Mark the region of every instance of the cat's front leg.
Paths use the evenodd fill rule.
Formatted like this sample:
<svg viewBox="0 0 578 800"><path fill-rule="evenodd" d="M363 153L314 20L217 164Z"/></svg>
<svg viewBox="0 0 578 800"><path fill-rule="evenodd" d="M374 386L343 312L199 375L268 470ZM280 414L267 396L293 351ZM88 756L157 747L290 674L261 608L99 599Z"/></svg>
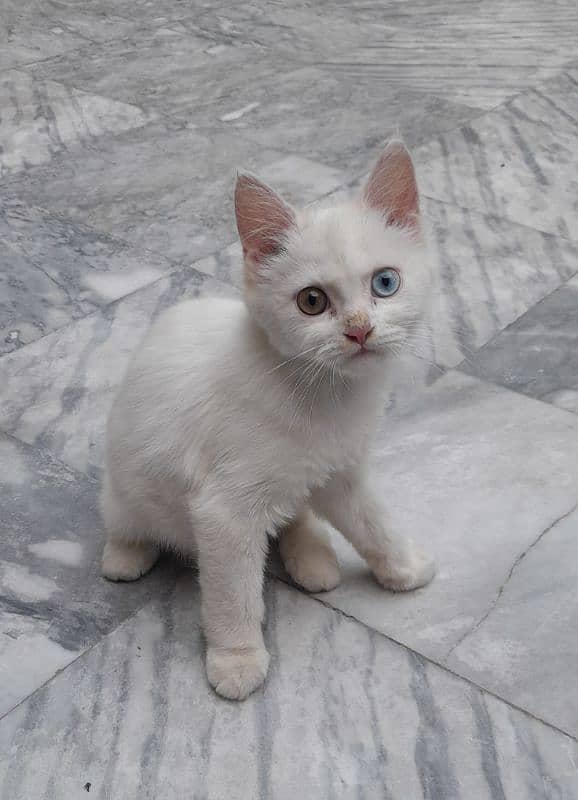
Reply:
<svg viewBox="0 0 578 800"><path fill-rule="evenodd" d="M348 539L360 555L365 559L377 580L383 587L396 591L408 591L425 585L431 581L435 573L435 562L410 540L393 535L388 528L385 510L364 469L358 469L337 474L324 488L316 491L312 498L312 507L324 517Z"/></svg>
<svg viewBox="0 0 578 800"><path fill-rule="evenodd" d="M222 511L213 514L197 507L191 513L198 554L199 575L201 590L201 617L207 644L206 665L208 680L218 694L230 699L242 700L262 684L266 676L269 663L269 655L264 644L261 625L264 617L263 580L267 543L266 527L243 526L238 520L229 519Z"/></svg>

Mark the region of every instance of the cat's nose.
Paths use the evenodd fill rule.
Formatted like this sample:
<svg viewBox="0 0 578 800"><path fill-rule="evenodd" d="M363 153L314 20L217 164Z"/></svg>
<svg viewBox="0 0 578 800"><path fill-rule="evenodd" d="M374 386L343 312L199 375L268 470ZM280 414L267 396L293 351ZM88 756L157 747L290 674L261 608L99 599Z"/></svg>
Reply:
<svg viewBox="0 0 578 800"><path fill-rule="evenodd" d="M373 330L373 326L367 324L351 327L347 329L344 334L349 340L356 342L361 346L363 346Z"/></svg>

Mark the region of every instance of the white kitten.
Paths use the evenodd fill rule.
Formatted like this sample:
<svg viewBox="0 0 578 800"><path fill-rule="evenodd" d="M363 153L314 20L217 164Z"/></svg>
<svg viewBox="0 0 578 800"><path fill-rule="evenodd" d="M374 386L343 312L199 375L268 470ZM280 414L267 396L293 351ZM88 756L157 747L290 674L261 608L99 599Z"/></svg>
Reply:
<svg viewBox="0 0 578 800"><path fill-rule="evenodd" d="M325 518L355 546L383 587L405 591L426 584L434 575L433 563L412 545L394 538L387 528L383 503L371 490L366 467L370 442L375 434L389 364L420 323L429 290L429 272L420 230L417 189L410 156L402 144L393 142L383 152L359 200L333 208L295 211L256 178L240 175L235 194L237 223L244 251L245 273L244 301L207 298L173 307L157 321L134 357L109 420L107 469L101 505L108 533L103 559L103 574L113 580L134 580L151 568L162 545L197 555L200 576L203 627L207 641L207 675L218 694L243 699L264 681L270 659L262 638L262 584L268 534L280 534L280 550L286 569L296 582L311 591L334 589L340 578L337 561L319 518Z"/></svg>

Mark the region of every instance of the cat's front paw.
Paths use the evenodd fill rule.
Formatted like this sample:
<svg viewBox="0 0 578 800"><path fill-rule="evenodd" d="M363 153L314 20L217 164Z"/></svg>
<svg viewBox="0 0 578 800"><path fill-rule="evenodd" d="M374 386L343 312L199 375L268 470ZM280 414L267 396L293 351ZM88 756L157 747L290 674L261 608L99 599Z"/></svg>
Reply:
<svg viewBox="0 0 578 800"><path fill-rule="evenodd" d="M230 649L224 649L208 648L206 660L206 667L208 680L218 694L226 698L236 700L243 700L263 683L267 673L270 659L269 654L264 648Z"/></svg>
<svg viewBox="0 0 578 800"><path fill-rule="evenodd" d="M384 588L398 592L410 591L426 585L433 579L436 570L434 561L424 552L412 543L406 543L405 547L397 553L380 556L370 560L370 566L376 579Z"/></svg>

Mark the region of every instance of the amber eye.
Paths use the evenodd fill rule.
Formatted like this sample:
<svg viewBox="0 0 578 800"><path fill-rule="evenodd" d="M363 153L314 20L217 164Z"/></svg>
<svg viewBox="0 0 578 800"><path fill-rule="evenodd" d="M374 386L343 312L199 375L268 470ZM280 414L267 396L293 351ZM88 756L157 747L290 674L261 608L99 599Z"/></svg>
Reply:
<svg viewBox="0 0 578 800"><path fill-rule="evenodd" d="M328 305L328 299L326 294L321 289L314 287L308 287L301 290L297 296L297 305L302 312L308 315L318 315L324 312Z"/></svg>

